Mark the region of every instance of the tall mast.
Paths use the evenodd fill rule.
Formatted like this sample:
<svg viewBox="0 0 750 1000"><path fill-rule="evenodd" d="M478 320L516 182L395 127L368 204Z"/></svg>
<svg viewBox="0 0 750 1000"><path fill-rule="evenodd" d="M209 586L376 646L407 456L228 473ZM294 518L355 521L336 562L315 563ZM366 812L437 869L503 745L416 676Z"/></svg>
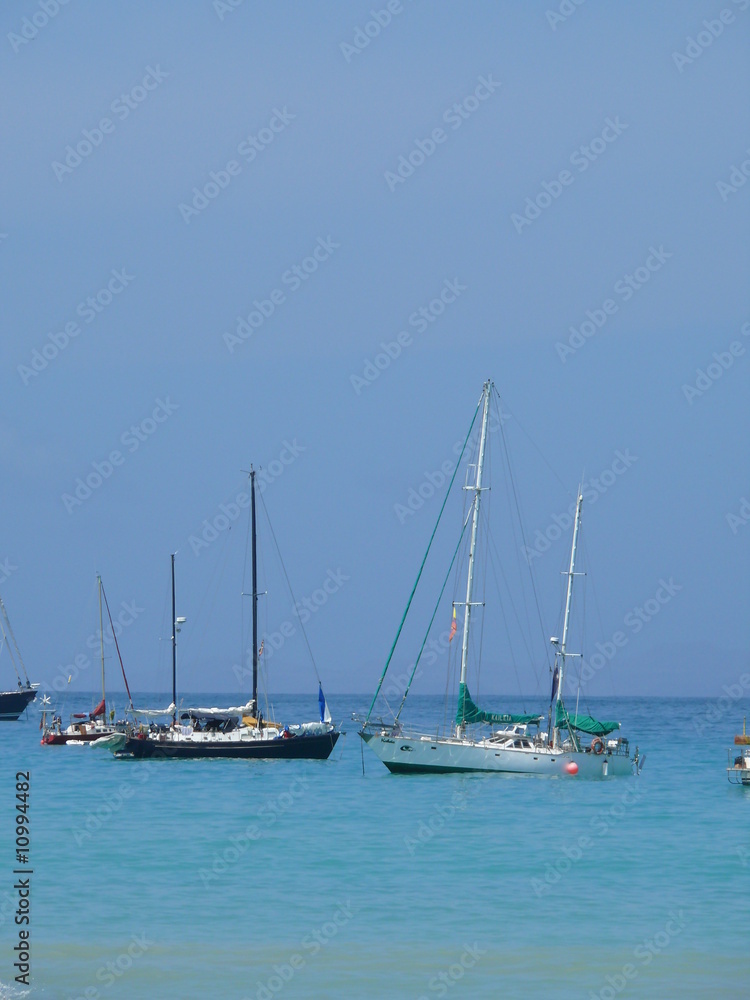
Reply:
<svg viewBox="0 0 750 1000"><path fill-rule="evenodd" d="M251 465L250 473L251 489L251 524L252 546L252 636L253 662L252 689L252 699L256 716L258 711L257 698L258 660L258 633L257 610L258 599L257 586L256 528L255 481L255 471Z"/></svg>
<svg viewBox="0 0 750 1000"><path fill-rule="evenodd" d="M474 492L470 547L462 645L460 680L460 693L465 689L468 667L469 638L472 602L474 568L479 516L479 510L482 487L482 478L488 426L492 383L488 380L483 387L484 405L475 485L463 487ZM464 727L457 724L456 733L460 736Z"/></svg>
<svg viewBox="0 0 750 1000"><path fill-rule="evenodd" d="M556 746L559 738L559 731L557 725L557 714L558 706L562 699L562 692L565 670L565 661L567 653L567 642L572 602L573 583L575 575L575 562L583 499L582 493L579 488L577 499L572 543L567 585L566 599L562 638L558 651L559 672L557 688L553 734L553 746Z"/></svg>
<svg viewBox="0 0 750 1000"><path fill-rule="evenodd" d="M103 628L102 597L102 583L101 576L97 573L99 611L100 629L100 645L101 667L102 691L102 699L105 703L105 722L106 720L106 704L105 681L105 664L104 651Z"/></svg>
<svg viewBox="0 0 750 1000"><path fill-rule="evenodd" d="M175 707L173 714L173 724L176 724L176 706L177 702L176 685L176 637L177 631L176 612L175 589L175 554L171 554L171 581L172 603L172 702Z"/></svg>

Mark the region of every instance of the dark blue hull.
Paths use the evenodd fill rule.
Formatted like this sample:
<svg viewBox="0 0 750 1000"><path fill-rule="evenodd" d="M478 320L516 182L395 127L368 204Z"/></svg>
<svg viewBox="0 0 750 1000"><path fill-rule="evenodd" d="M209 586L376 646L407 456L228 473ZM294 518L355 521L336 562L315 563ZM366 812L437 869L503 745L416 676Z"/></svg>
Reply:
<svg viewBox="0 0 750 1000"><path fill-rule="evenodd" d="M198 743L190 740L166 740L162 742L157 739L129 737L119 752L117 756L131 756L135 758L208 759L233 758L246 759L328 759L340 735L337 731L325 734L301 735L286 739L247 741L232 743L219 741Z"/></svg>
<svg viewBox="0 0 750 1000"><path fill-rule="evenodd" d="M19 688L18 690L9 692L0 692L0 721L16 721L29 704L36 698L36 690L32 688Z"/></svg>

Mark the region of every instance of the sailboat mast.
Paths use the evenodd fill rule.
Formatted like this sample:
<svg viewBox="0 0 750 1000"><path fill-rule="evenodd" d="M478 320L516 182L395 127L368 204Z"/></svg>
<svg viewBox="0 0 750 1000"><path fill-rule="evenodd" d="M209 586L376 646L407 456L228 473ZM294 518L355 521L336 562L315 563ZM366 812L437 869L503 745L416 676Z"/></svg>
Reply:
<svg viewBox="0 0 750 1000"><path fill-rule="evenodd" d="M176 636L177 632L176 613L175 584L175 554L171 554L171 584L172 606L172 702L175 707L173 714L173 724L176 724L176 706L177 702L176 687Z"/></svg>
<svg viewBox="0 0 750 1000"><path fill-rule="evenodd" d="M471 535L469 555L467 584L462 643L460 681L460 691L464 690L468 668L469 638L471 614L474 570L479 517L479 510L482 487L482 479L490 406L491 382L487 381L483 388L484 403L475 486L463 488L474 491ZM463 728L463 724L457 724L456 731L459 736Z"/></svg>
<svg viewBox="0 0 750 1000"><path fill-rule="evenodd" d="M254 709L257 715L258 646L258 629L257 612L258 608L257 575L256 530L255 478L256 474L251 464L250 476L251 486L251 524L252 546L252 638L253 660L252 689L252 698Z"/></svg>
<svg viewBox="0 0 750 1000"><path fill-rule="evenodd" d="M105 664L104 651L103 628L102 593L102 583L101 576L97 573L98 594L100 629L100 645L101 667L102 691L102 699L105 704L105 721L106 719L106 703L105 680Z"/></svg>
<svg viewBox="0 0 750 1000"><path fill-rule="evenodd" d="M570 562L568 575L566 599L562 638L559 650L559 672L555 711L555 724L557 721L557 707L562 699L562 693L565 670L565 663L567 648L567 642L572 602L573 583L575 575L575 562L582 509L583 497L579 489L577 499ZM558 726L554 725L553 746L557 744L558 734Z"/></svg>

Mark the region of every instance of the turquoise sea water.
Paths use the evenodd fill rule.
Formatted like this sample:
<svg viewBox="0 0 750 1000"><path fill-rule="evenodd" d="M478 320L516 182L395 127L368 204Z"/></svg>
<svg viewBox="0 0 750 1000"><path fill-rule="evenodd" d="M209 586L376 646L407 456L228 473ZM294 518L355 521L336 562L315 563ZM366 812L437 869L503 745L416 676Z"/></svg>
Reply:
<svg viewBox="0 0 750 1000"><path fill-rule="evenodd" d="M88 748L40 747L35 707L28 722L0 725L3 771L0 789L0 911L2 954L0 997L88 998L317 997L706 998L749 995L750 965L746 945L750 900L750 790L730 786L726 778L727 748L750 706L744 701L622 699L590 705L602 717L615 719L648 756L641 778L601 782L509 776L393 776L361 745L352 722L329 762L123 762ZM16 770L31 770L32 884L32 990L13 986L14 780ZM277 716L295 720L315 717L315 698L277 698ZM442 713L442 698L413 697L412 719L428 723ZM337 719L367 706L364 696L329 698ZM202 696L201 703L227 703L225 698Z"/></svg>

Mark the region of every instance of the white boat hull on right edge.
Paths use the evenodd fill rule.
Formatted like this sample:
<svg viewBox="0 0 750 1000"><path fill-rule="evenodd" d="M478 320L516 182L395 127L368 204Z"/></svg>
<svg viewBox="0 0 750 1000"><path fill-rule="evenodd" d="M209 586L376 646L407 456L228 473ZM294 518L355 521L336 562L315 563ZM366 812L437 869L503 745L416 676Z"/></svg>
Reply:
<svg viewBox="0 0 750 1000"><path fill-rule="evenodd" d="M637 755L633 759L623 747L607 748L599 754L591 750L560 749L554 750L545 745L531 745L527 748L500 746L491 739L472 741L466 738L442 737L437 738L426 735L396 735L385 730L378 732L365 729L360 734L363 740L392 773L492 772L590 778L601 778L630 775L637 772Z"/></svg>

